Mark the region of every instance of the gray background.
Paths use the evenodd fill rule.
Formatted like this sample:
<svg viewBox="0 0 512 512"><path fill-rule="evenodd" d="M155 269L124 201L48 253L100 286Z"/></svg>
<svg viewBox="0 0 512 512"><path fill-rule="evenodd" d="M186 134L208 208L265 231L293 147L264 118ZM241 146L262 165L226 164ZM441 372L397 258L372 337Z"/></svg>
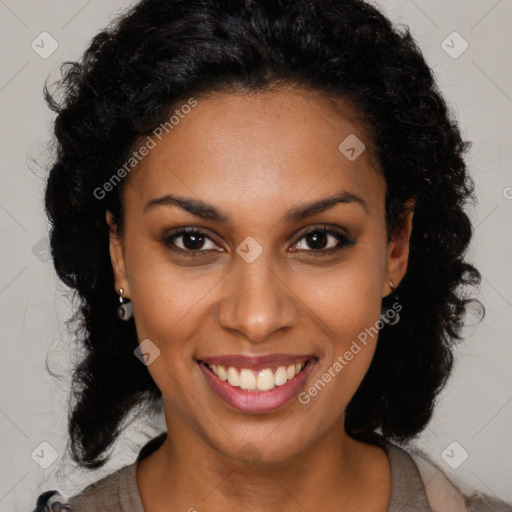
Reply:
<svg viewBox="0 0 512 512"><path fill-rule="evenodd" d="M47 226L42 211L43 180L49 156L47 151L52 115L42 100L42 86L49 73L55 81L61 61L77 60L93 35L129 3L111 0L28 1L0 0L1 32L0 104L2 124L1 153L0 221L2 237L0 275L0 303L2 334L0 417L0 512L31 511L39 492L57 487L70 496L87 484L132 461L141 444L165 425L135 419L116 445L110 464L95 472L78 471L65 453L68 377L70 362L79 356L64 328L71 309L63 286L57 281L46 251ZM484 277L477 296L486 304L487 314L482 324L468 329L468 339L456 350L456 365L449 383L440 396L434 418L414 444L425 451L464 491L474 488L512 502L512 350L509 333L512 310L512 240L510 234L512 199L511 153L510 149L512 94L510 61L512 0L383 0L379 3L395 22L409 25L436 74L438 81L460 122L465 138L475 142L468 160L477 184L478 206L468 209L476 231L469 258L481 271ZM59 47L45 59L39 54L51 51L51 40L43 32L49 33ZM45 368L46 359L58 377L51 377ZM51 463L55 449L57 459L45 469L39 466ZM466 40L469 46L460 56ZM460 465L466 451L468 458Z"/></svg>

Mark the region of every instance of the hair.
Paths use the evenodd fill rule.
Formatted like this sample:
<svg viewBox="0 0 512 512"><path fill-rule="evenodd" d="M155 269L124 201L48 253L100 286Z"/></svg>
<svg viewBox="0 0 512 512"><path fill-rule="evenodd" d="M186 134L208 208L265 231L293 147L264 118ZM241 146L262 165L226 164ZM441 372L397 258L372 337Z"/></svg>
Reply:
<svg viewBox="0 0 512 512"><path fill-rule="evenodd" d="M460 339L469 302L480 303L466 294L466 286L478 286L481 273L464 259L473 231L464 207L475 200L474 187L463 158L468 146L437 87L432 72L407 28L394 26L379 10L360 0L142 0L95 36L79 62L64 62L55 93L44 87L45 100L55 113L55 154L47 181L45 204L51 226L50 245L57 275L78 297L75 335L85 354L74 366L68 421L72 459L86 468L99 468L108 460L108 451L122 431L129 413L137 406L148 412L160 411L162 394L147 369L133 354L138 344L134 321L122 322L115 316L118 303L108 248L110 232L104 216L108 209L121 228L123 219L121 192L125 180L99 200L94 193L124 165L142 137L150 135L184 99L223 92L264 92L274 87L294 85L321 93L326 98L349 100L371 128L372 151L386 180L386 227L389 234L402 224L413 198L415 202L408 269L395 294L383 300L384 307L398 298L402 307L398 324L383 326L370 368L346 409L345 426L348 435L369 442L377 428L391 441L409 441L423 430L431 418L438 393L442 390L453 366L453 348Z"/></svg>

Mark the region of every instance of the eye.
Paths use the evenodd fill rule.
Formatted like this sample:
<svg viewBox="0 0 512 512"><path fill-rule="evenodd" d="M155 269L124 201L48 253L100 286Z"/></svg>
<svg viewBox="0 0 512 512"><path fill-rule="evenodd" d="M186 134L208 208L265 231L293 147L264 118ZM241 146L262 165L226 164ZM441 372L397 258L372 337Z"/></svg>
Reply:
<svg viewBox="0 0 512 512"><path fill-rule="evenodd" d="M356 245L343 231L331 228L324 225L311 228L305 232L293 246L293 251L299 251L308 252L316 256L324 255L336 252L348 246ZM202 230L188 227L182 228L166 236L161 243L175 253L183 254L194 257L213 250L219 252L223 250ZM309 245L310 249L305 248Z"/></svg>
<svg viewBox="0 0 512 512"><path fill-rule="evenodd" d="M355 245L355 242L351 241L344 232L325 226L318 226L307 230L293 246L294 250L304 250L313 254L314 255L323 255L332 253L340 250L346 247ZM310 249L305 248L309 245Z"/></svg>
<svg viewBox="0 0 512 512"><path fill-rule="evenodd" d="M171 250L178 253L187 253L187 255L194 256L199 255L196 253L206 252L210 250L216 250L217 244L207 235L201 230L194 228L183 228L167 236L163 239L162 244L169 248Z"/></svg>

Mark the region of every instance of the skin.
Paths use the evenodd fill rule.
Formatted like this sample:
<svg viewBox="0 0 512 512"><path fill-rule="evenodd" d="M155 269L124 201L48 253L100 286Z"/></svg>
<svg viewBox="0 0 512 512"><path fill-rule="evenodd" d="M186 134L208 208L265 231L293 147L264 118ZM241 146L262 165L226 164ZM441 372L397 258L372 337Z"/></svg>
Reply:
<svg viewBox="0 0 512 512"><path fill-rule="evenodd" d="M125 209L124 232L118 233L109 212L106 216L111 228L110 250L116 289L132 300L138 340L150 339L162 353L147 367L162 393L168 436L162 447L141 462L137 470L137 483L146 512L189 510L312 511L388 511L390 495L390 468L385 450L354 440L344 431L344 411L368 369L377 346L374 338L305 406L296 399L269 414L246 414L231 408L211 390L195 360L215 355L284 353L313 354L319 359L303 390L319 379L362 331L378 322L382 297L390 293L390 278L397 286L406 272L412 217L387 242L384 212L386 184L370 155L371 142L357 119L357 112L344 100L333 103L316 92L288 87L252 95L219 93L203 99L149 152L124 184L122 198ZM160 205L144 209L148 202L169 193L206 202L230 216L230 224L198 217L175 205ZM199 257L176 254L161 242L175 229L183 226L199 228L212 239L198 245ZM291 223L283 217L289 209L335 195L343 190L363 200L337 204L330 209ZM325 225L348 233L351 244L332 254L317 255L323 247L339 246L339 239L329 234L322 244L302 235L309 228ZM337 148L349 134L356 134L368 149L351 162ZM248 264L235 250L250 235L264 250L256 260ZM248 465L238 452L250 443L255 460ZM174 239L174 247L186 251L184 236Z"/></svg>

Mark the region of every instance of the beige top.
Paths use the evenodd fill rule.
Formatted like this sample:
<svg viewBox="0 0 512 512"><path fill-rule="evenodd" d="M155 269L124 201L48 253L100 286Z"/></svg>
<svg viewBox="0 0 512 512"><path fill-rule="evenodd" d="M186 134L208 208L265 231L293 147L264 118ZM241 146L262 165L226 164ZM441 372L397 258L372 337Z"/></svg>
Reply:
<svg viewBox="0 0 512 512"><path fill-rule="evenodd" d="M463 512L512 512L512 507L501 501L482 495L469 497L465 496L443 476L445 484L434 486L431 484L433 472L439 472L435 466L418 458L414 458L405 450L383 438L380 444L388 454L391 470L391 497L388 512ZM149 455L163 443L167 434L164 432L143 446L134 462L91 484L78 494L68 500L57 491L47 491L39 496L35 512L57 512L61 511L84 512L145 512L136 482L136 469L141 460Z"/></svg>

